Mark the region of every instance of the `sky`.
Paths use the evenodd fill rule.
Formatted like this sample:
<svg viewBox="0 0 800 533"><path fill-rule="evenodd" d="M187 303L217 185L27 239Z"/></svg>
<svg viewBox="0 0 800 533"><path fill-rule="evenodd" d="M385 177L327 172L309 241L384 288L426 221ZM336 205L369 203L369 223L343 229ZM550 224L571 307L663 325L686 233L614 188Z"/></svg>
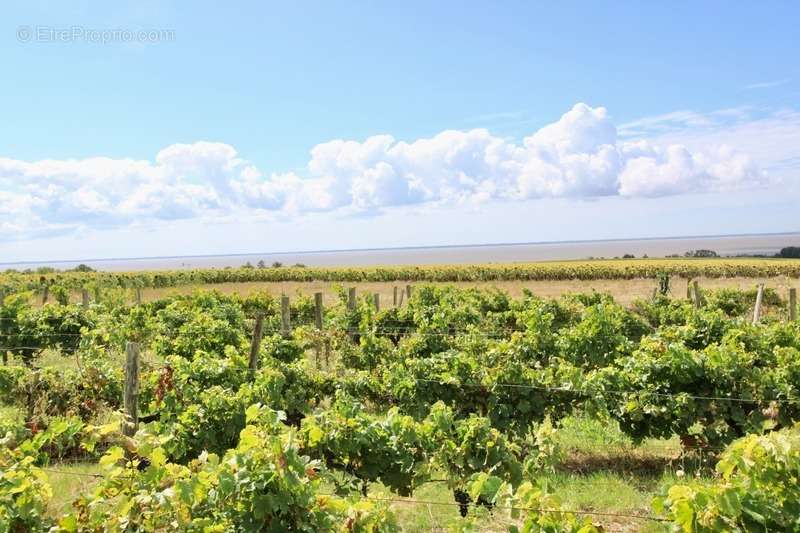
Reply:
<svg viewBox="0 0 800 533"><path fill-rule="evenodd" d="M797 2L372 2L33 2L3 3L0 20L0 262L262 252L800 231L800 40L795 37L800 8Z"/></svg>

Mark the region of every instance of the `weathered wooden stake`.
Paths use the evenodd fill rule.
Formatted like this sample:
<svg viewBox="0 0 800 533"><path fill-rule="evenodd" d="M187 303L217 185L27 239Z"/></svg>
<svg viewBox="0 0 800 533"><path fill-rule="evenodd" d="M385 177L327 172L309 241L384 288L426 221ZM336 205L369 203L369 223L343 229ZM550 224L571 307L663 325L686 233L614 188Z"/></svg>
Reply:
<svg viewBox="0 0 800 533"><path fill-rule="evenodd" d="M323 292L316 292L314 296L315 306L315 326L318 331L321 331L323 326ZM320 363L322 347L319 338L318 339L315 346L315 358L316 368L320 369Z"/></svg>
<svg viewBox="0 0 800 533"><path fill-rule="evenodd" d="M394 285L393 290L393 305L394 307L398 307L398 297L399 299L398 292L398 287Z"/></svg>
<svg viewBox="0 0 800 533"><path fill-rule="evenodd" d="M37 393L39 387L40 377L40 372L37 370L32 373L30 387L28 391L27 406L26 421L29 425L33 420L34 416Z"/></svg>
<svg viewBox="0 0 800 533"><path fill-rule="evenodd" d="M764 289L764 284L759 284L757 290L756 301L753 314L753 320L752 322L755 326L759 321Z"/></svg>
<svg viewBox="0 0 800 533"><path fill-rule="evenodd" d="M697 280L693 280L692 284L694 300L694 306L699 309L702 305L702 296L700 290L699 284Z"/></svg>
<svg viewBox="0 0 800 533"><path fill-rule="evenodd" d="M409 303L412 295L412 287L411 285L407 285L406 288L406 294L407 298L406 298Z"/></svg>
<svg viewBox="0 0 800 533"><path fill-rule="evenodd" d="M7 350L0 343L0 354L2 354L2 361L3 365L8 365L8 359ZM0 312L4 305L4 301L6 293L5 287L0 287Z"/></svg>
<svg viewBox="0 0 800 533"><path fill-rule="evenodd" d="M126 349L125 384L124 389L124 411L125 417L122 428L123 434L130 437L134 435L138 428L138 407L139 385L139 363L140 347L138 343L132 342L127 342Z"/></svg>
<svg viewBox="0 0 800 533"><path fill-rule="evenodd" d="M356 291L355 287L348 288L347 310L349 314L355 312L357 304L356 295ZM355 335L357 331L357 325L350 323L348 326L348 335L351 335L350 340L356 339Z"/></svg>
<svg viewBox="0 0 800 533"><path fill-rule="evenodd" d="M250 374L253 375L257 372L259 363L259 356L262 337L262 333L264 316L263 313L258 313L255 318L255 322L253 334L251 342L248 365Z"/></svg>
<svg viewBox="0 0 800 533"><path fill-rule="evenodd" d="M82 305L85 310L89 307L89 293L87 289L82 287L81 291Z"/></svg>
<svg viewBox="0 0 800 533"><path fill-rule="evenodd" d="M796 288L789 288L789 317L791 321L795 321L797 318L797 292Z"/></svg>
<svg viewBox="0 0 800 533"><path fill-rule="evenodd" d="M374 293L373 298L374 306L376 311L380 311L380 294L378 293Z"/></svg>
<svg viewBox="0 0 800 533"><path fill-rule="evenodd" d="M47 303L49 298L49 285L45 285L44 287L42 299L42 303L43 305Z"/></svg>
<svg viewBox="0 0 800 533"><path fill-rule="evenodd" d="M142 295L141 288L136 286L135 291L136 301L136 305L141 305L142 303Z"/></svg>
<svg viewBox="0 0 800 533"><path fill-rule="evenodd" d="M285 295L282 295L281 300L281 332L284 337L287 337L291 335L290 308L289 297Z"/></svg>
<svg viewBox="0 0 800 533"><path fill-rule="evenodd" d="M323 326L323 292L316 292L314 296L315 296L315 325L318 330L321 330Z"/></svg>
<svg viewBox="0 0 800 533"><path fill-rule="evenodd" d="M690 278L688 279L687 280L687 287L686 296L688 300L692 300L692 279Z"/></svg>
<svg viewBox="0 0 800 533"><path fill-rule="evenodd" d="M405 293L404 291L401 291L400 290L398 307L402 307L403 302Z"/></svg>
<svg viewBox="0 0 800 533"><path fill-rule="evenodd" d="M0 343L0 354L2 354L2 361L3 365L7 365L8 361L7 350ZM4 305L5 293L5 288L0 286L0 311Z"/></svg>

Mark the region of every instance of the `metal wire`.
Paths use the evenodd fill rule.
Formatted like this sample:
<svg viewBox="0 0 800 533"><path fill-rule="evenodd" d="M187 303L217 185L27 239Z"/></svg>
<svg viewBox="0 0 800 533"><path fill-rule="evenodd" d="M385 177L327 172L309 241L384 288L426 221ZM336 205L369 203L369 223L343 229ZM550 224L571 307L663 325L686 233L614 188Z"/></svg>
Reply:
<svg viewBox="0 0 800 533"><path fill-rule="evenodd" d="M778 399L761 399L726 397L704 396L692 395L685 393L661 393L642 389L638 390L613 391L609 390L597 391L591 391L561 387L555 387L537 386L525 384L494 383L484 384L456 383L450 383L445 381L421 378L415 378L415 381L421 382L436 383L442 385L453 385L461 387L473 387L488 388L499 387L525 389L552 392L568 392L578 394L583 394L588 396L608 394L613 395L651 395L660 397L689 399L709 401L727 401L745 403L755 403L757 404L774 402L779 403L794 403L798 401L796 398Z"/></svg>

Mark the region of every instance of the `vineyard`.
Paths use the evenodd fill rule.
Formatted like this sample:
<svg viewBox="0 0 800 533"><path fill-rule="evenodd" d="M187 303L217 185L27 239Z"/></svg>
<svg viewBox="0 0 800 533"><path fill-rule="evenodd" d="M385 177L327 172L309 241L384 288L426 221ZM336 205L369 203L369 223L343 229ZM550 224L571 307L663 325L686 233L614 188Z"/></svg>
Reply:
<svg viewBox="0 0 800 533"><path fill-rule="evenodd" d="M665 274L689 279L698 277L715 278L740 276L752 278L783 277L800 278L800 259L736 258L714 258L710 259L646 259L600 260L474 265L447 265L332 268L293 266L257 268L192 269L165 271L115 272L68 271L33 273L8 270L0 275L0 289L7 291L42 290L48 286L69 290L105 288L150 288L227 283L260 282L375 282L392 281L437 282L525 280L582 280L656 278Z"/></svg>
<svg viewBox="0 0 800 533"><path fill-rule="evenodd" d="M672 291L669 276L800 276L800 262L761 260L649 260L645 261L335 270L299 268L207 270L122 274L105 273L3 274L4 297L0 314L0 531L408 531L415 530L591 532L598 531L800 531L800 332L795 298L772 290ZM655 277L653 295L625 308L603 293L570 294L557 299L419 284L401 291L402 298L382 307L380 299L341 288L336 304L323 306L321 296L226 295L207 290L135 304L99 287L142 287L271 279L319 279L345 282L369 279L438 281L615 277ZM646 501L619 508L580 504L557 485L567 478L574 487L619 470L647 488ZM91 300L70 304L69 291L92 286ZM607 497L623 498L609 478L605 478Z"/></svg>

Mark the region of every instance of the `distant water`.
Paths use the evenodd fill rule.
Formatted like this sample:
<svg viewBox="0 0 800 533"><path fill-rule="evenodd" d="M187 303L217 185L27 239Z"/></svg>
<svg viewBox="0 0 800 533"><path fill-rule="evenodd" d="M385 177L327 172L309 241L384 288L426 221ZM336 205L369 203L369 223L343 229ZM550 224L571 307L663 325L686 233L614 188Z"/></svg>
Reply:
<svg viewBox="0 0 800 533"><path fill-rule="evenodd" d="M83 259L72 261L21 263L0 263L0 269L11 268L24 269L47 265L62 269L71 268L83 262L96 269L112 271L235 267L249 262L254 265L261 259L269 265L277 261L287 265L299 263L309 266L359 266L382 265L481 263L505 263L596 258L600 257L611 258L631 254L637 256L662 257L673 254L683 255L687 250L710 249L723 256L776 254L783 246L800 246L800 233L690 237L642 239L581 241L457 246L419 247L327 251L273 252L232 255L218 255L107 259Z"/></svg>

